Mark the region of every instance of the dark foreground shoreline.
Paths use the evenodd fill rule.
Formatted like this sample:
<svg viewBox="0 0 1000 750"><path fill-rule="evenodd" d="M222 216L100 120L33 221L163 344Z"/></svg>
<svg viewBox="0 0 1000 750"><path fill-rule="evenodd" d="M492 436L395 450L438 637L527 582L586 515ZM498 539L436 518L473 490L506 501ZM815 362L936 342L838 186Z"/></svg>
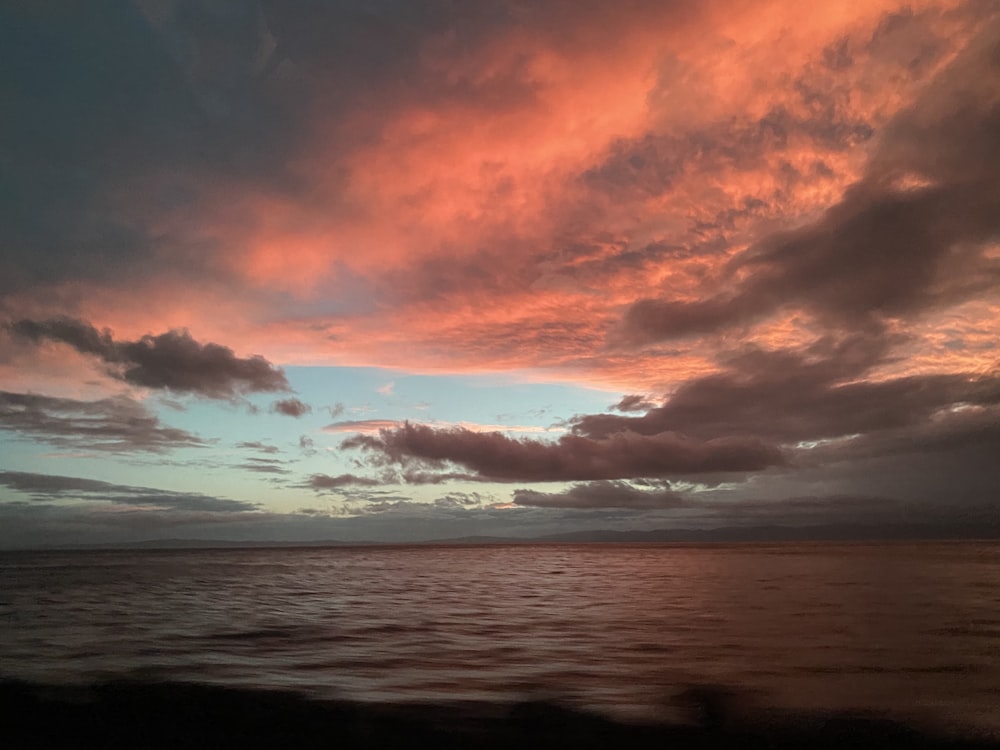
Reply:
<svg viewBox="0 0 1000 750"><path fill-rule="evenodd" d="M1000 740L930 734L886 719L840 714L795 721L745 717L738 722L727 714L725 690L701 687L687 696L695 724L628 724L546 702L526 702L503 706L476 705L372 704L343 701L314 701L294 693L221 687L189 683L113 681L83 687L49 686L7 679L0 682L0 745L6 748L97 748L138 750L142 748L336 748L342 750L358 748L516 748L665 748L688 749L883 748L1000 750Z"/></svg>

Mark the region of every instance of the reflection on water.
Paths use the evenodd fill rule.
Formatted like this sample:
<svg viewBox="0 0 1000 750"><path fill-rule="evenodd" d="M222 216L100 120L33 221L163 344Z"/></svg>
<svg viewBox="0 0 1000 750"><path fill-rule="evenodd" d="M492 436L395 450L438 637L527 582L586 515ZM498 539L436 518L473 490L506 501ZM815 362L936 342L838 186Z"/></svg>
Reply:
<svg viewBox="0 0 1000 750"><path fill-rule="evenodd" d="M83 680L126 674L266 687L289 687L309 694L367 700L416 700L558 698L621 716L660 715L668 698L690 683L722 683L758 693L762 703L790 708L869 708L909 716L1000 728L994 707L1000 676L1000 545L923 543L879 545L859 544L666 546L654 545L522 545L471 547L437 546L189 551L8 553L0 555L0 674L44 681Z"/></svg>

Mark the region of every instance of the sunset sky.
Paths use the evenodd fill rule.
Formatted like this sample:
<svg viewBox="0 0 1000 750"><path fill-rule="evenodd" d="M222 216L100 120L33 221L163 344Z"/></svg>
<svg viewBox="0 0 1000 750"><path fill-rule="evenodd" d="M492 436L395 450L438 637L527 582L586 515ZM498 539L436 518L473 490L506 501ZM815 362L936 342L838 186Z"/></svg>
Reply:
<svg viewBox="0 0 1000 750"><path fill-rule="evenodd" d="M0 12L0 546L163 539L415 540L476 535L528 536L580 530L826 524L998 524L1000 501L1000 1L672 0L456 2L452 0L11 0Z"/></svg>

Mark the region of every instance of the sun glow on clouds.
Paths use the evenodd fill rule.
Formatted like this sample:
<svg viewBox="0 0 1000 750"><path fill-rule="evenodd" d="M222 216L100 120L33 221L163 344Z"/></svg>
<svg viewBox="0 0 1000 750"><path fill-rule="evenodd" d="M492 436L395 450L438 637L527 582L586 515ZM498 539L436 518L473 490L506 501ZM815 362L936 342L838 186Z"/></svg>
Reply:
<svg viewBox="0 0 1000 750"><path fill-rule="evenodd" d="M21 405L25 394L50 398L0 424L24 452L31 440L72 442L73 416L111 404L168 432L171 413L152 414L156 394L175 400L188 443L209 452L243 428L214 425L194 404L214 398L225 420L253 419L282 436L283 464L242 459L270 499L302 492L301 475L352 476L355 469L423 461L458 483L510 480L491 452L515 455L530 480L622 482L623 445L669 448L672 462L641 464L662 480L679 466L742 467L739 481L674 477L695 487L792 486L801 461L829 460L844 477L809 474L810 482L871 493L854 460L881 461L956 439L957 420L981 430L996 406L1000 190L996 116L1000 100L995 51L1000 10L977 0L849 3L740 0L451 4L428 1L366 5L224 0L199 7L141 2L94 13L20 8L1 11L3 64L25 78L9 96L12 183L20 186L0 240L12 251L0 261L0 389ZM510 388L494 404L452 408L474 381L415 406L404 394L406 378L417 373L445 378L508 372ZM643 491L599 484L522 496L561 510L596 507L604 496L643 509L673 498L662 486ZM609 406L629 394L649 394L641 415L596 414L590 401L544 414L543 382L606 391ZM283 373L295 365L375 368L364 388L342 395L336 369L303 387ZM101 346L51 333L58 320L107 334ZM833 404L871 411L865 419L831 414ZM340 444L351 433L369 438L360 452ZM52 61L44 70L33 64L29 46ZM328 406L339 402L346 417L330 424ZM737 445L745 461L714 460ZM900 478L900 496L924 491ZM954 474L979 466L970 452Z"/></svg>
<svg viewBox="0 0 1000 750"><path fill-rule="evenodd" d="M465 421L451 422L434 420L421 423L436 429L446 429L457 428L474 433L512 432L530 434L550 433L557 434L565 432L565 428L557 426L546 427L531 425L483 424ZM324 432L336 434L340 433L351 434L376 434L383 430L394 430L403 426L405 422L397 420L387 420L373 419L371 420L346 420L332 423L322 428Z"/></svg>

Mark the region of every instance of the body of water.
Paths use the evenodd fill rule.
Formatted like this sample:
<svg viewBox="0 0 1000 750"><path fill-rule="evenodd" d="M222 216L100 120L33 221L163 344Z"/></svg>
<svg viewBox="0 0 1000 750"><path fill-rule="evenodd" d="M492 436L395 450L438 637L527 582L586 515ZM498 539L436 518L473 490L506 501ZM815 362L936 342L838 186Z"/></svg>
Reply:
<svg viewBox="0 0 1000 750"><path fill-rule="evenodd" d="M0 676L59 683L130 677L290 689L313 696L369 701L509 701L543 697L625 718L668 716L672 698L690 684L716 684L747 692L760 705L792 710L868 710L908 720L1000 730L1000 544L967 543L716 545L546 545L430 546L150 551L0 552Z"/></svg>

